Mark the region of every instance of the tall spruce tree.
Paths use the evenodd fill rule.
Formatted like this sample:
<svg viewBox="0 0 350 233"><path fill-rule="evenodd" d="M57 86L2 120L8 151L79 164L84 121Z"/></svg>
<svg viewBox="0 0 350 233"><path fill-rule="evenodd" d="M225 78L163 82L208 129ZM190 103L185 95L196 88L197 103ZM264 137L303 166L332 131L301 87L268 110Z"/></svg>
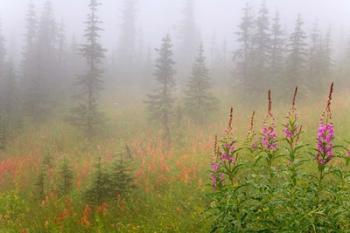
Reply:
<svg viewBox="0 0 350 233"><path fill-rule="evenodd" d="M5 106L6 90L5 78L6 76L6 68L5 61L6 57L5 40L2 34L2 28L0 23L0 149L4 149L5 148L6 140L6 133L5 124L6 126L5 119Z"/></svg>
<svg viewBox="0 0 350 233"><path fill-rule="evenodd" d="M20 109L19 104L20 106L19 95L19 89L18 84L17 75L14 69L13 64L12 62L8 62L6 66L6 73L4 74L4 78L3 87L4 85L3 98L2 107L4 119L6 123L6 131L9 132L16 127L18 127L20 120Z"/></svg>
<svg viewBox="0 0 350 233"><path fill-rule="evenodd" d="M183 69L190 68L192 60L194 59L196 51L195 47L198 41L197 30L195 15L195 0L185 0L185 5L183 9L183 18L180 24L180 32L179 36L180 40L179 47L179 52L178 50L180 64Z"/></svg>
<svg viewBox="0 0 350 233"><path fill-rule="evenodd" d="M122 12L122 19L121 30L119 39L118 54L118 61L124 65L129 66L133 64L135 58L136 32L136 0L124 0L124 8ZM127 67L121 67L125 69Z"/></svg>
<svg viewBox="0 0 350 233"><path fill-rule="evenodd" d="M162 44L160 49L157 49L159 56L156 61L154 75L155 75L158 86L152 93L148 95L148 100L146 101L148 105L148 109L150 114L150 119L160 124L163 135L164 142L168 145L172 144L171 143L171 135L170 130L173 113L174 103L174 98L173 94L175 85L175 81L174 77L175 73L174 65L171 39L169 34L162 39Z"/></svg>
<svg viewBox="0 0 350 233"><path fill-rule="evenodd" d="M332 36L330 28L327 33L324 36L321 43L321 64L320 68L321 70L321 74L320 78L321 78L320 82L320 86L321 90L323 90L328 86L331 81L332 74L333 68L332 46Z"/></svg>
<svg viewBox="0 0 350 233"><path fill-rule="evenodd" d="M252 67L254 86L253 91L256 92L255 94L259 95L265 92L265 90L269 88L269 84L268 81L269 77L268 68L270 58L271 46L270 24L269 19L269 13L264 1L258 13L258 15L255 21L255 25L256 31L253 37L253 43L252 45L253 49L252 53L253 63L253 67ZM254 94L253 92L249 94Z"/></svg>
<svg viewBox="0 0 350 233"><path fill-rule="evenodd" d="M192 74L189 79L185 93L185 97L184 102L186 111L193 121L197 123L202 124L206 122L217 106L217 99L212 95L211 90L212 86L209 75L209 71L206 65L206 59L204 53L204 49L201 43L198 54L192 69Z"/></svg>
<svg viewBox="0 0 350 233"><path fill-rule="evenodd" d="M303 29L303 21L300 13L297 18L294 30L290 36L288 46L288 52L286 64L286 74L288 78L287 84L291 86L300 86L302 83L305 72L306 59L307 51L307 46L306 39L307 37Z"/></svg>
<svg viewBox="0 0 350 233"><path fill-rule="evenodd" d="M103 82L101 78L103 71L101 68L102 61L105 56L105 50L99 42L100 35L99 34L103 29L98 25L102 24L97 15L97 11L100 4L97 0L90 0L89 7L90 11L87 18L85 33L86 43L81 46L81 55L86 59L87 65L87 70L85 74L79 76L77 84L81 90L77 96L78 102L78 106L73 109L71 120L73 124L83 129L89 140L95 134L98 127L102 122L103 117L98 108L98 98Z"/></svg>
<svg viewBox="0 0 350 233"><path fill-rule="evenodd" d="M283 89L285 81L284 78L284 73L285 49L285 45L284 34L281 27L280 21L280 17L278 12L277 11L273 20L271 31L271 56L269 65L270 73L271 80L270 81L269 86L274 87L276 87L277 92ZM279 94L283 95L285 94L283 93L279 93Z"/></svg>
<svg viewBox="0 0 350 233"><path fill-rule="evenodd" d="M254 17L252 13L252 10L248 3L243 9L243 16L241 22L239 26L239 31L235 33L238 37L239 48L235 51L234 56L234 60L236 63L237 69L237 74L239 78L243 91L243 93L249 93L254 85L254 81L251 74L252 62L252 39L255 27L254 21Z"/></svg>
<svg viewBox="0 0 350 233"><path fill-rule="evenodd" d="M317 23L315 23L313 27L312 31L310 34L310 45L308 51L307 68L306 72L308 77L305 81L309 91L311 91L311 93L315 93L316 90L319 89L319 84L321 80L320 81L320 76L322 75L321 71L322 67L321 68L322 44L322 36Z"/></svg>
<svg viewBox="0 0 350 233"><path fill-rule="evenodd" d="M35 54L36 52L36 45L37 33L38 21L36 13L35 6L32 1L29 4L26 17L26 24L25 45L23 53L22 70L22 85L24 90L23 99L24 109L27 114L34 117L37 107L36 103L37 101L37 83L36 76L37 78L36 69L36 58Z"/></svg>

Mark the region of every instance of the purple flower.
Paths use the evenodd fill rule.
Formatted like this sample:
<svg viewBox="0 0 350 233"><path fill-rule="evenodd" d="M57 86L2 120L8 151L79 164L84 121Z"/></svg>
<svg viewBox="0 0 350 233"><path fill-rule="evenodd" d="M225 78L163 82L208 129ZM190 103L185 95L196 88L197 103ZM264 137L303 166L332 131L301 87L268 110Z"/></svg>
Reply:
<svg viewBox="0 0 350 233"><path fill-rule="evenodd" d="M288 128L287 127L282 131L284 131L285 137L288 139L292 139L294 135L292 131Z"/></svg>
<svg viewBox="0 0 350 233"><path fill-rule="evenodd" d="M212 163L211 166L212 173L213 171L214 173L218 171L220 167L219 163Z"/></svg>
<svg viewBox="0 0 350 233"><path fill-rule="evenodd" d="M223 154L222 152L221 159L222 161L226 161L230 163L234 163L235 162L235 158L233 157L229 154L225 152Z"/></svg>
<svg viewBox="0 0 350 233"><path fill-rule="evenodd" d="M236 147L232 144L225 144L224 147L225 151L226 151L230 154L234 152L235 148Z"/></svg>
<svg viewBox="0 0 350 233"><path fill-rule="evenodd" d="M324 165L330 161L334 156L333 145L333 141L335 137L335 133L333 124L331 123L321 123L318 130L317 137L317 148L318 152L316 158L320 165Z"/></svg>
<svg viewBox="0 0 350 233"><path fill-rule="evenodd" d="M212 174L211 177L212 186L215 191L217 187L218 185L218 181L221 184L224 180L224 174L222 173L220 174Z"/></svg>
<svg viewBox="0 0 350 233"><path fill-rule="evenodd" d="M278 146L277 145L277 135L275 130L274 127L270 126L268 127L264 127L262 130L262 141L261 141L263 149L264 149L271 152L276 151Z"/></svg>

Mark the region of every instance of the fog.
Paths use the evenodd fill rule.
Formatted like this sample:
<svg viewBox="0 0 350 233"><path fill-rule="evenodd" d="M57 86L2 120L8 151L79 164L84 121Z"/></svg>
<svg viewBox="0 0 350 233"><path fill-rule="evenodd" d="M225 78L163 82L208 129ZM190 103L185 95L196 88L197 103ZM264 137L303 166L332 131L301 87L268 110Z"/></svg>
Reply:
<svg viewBox="0 0 350 233"><path fill-rule="evenodd" d="M259 102L270 88L281 103L290 97L285 92L299 86L303 97L315 98L333 82L342 89L349 88L350 36L350 3L345 0L332 1L328 0L271 0L267 1L215 0L100 0L51 1L43 0L22 1L16 0L2 0L0 12L2 28L1 51L2 99L4 106L15 106L21 114L35 118L39 115L55 114L55 108L68 105L67 112L78 102L79 108L89 107L88 113L109 106L103 100L121 98L130 100L135 97L157 115L150 118L164 117L163 108L185 108L184 102L189 102L187 108L191 109L191 101L196 100L197 107L215 102L217 107L231 99L252 104ZM79 95L80 101L70 97ZM89 102L82 105L81 98ZM17 101L6 104L12 98ZM16 93L16 98L7 96ZM201 101L208 98L211 103Z"/></svg>
<svg viewBox="0 0 350 233"><path fill-rule="evenodd" d="M337 0L336 4L330 0L268 0L266 2L271 14L276 10L280 12L283 24L286 28L290 29L298 13L301 13L306 23L306 27L310 28L316 20L324 29L331 26L335 35L342 39L349 34L350 26L350 2L346 0ZM234 48L234 33L241 17L241 10L247 2L252 6L259 6L262 1L258 0L245 1L241 0L197 0L195 3L195 12L196 22L203 41L209 44L214 36L220 41L226 39ZM136 8L137 21L136 25L138 33L142 33L142 37L145 44L152 47L156 47L161 37L168 32L176 35L181 19L185 0L138 0ZM52 0L55 16L59 22L62 21L65 25L67 33L67 38L72 38L73 34L80 39L83 28L83 20L85 20L87 11L87 0ZM0 15L8 42L19 46L22 40L25 21L25 14L29 1L23 0L2 0L2 6L0 10ZM103 27L105 31L101 34L104 45L108 48L115 48L118 41L118 34L120 33L121 13L123 6L123 0L103 0L100 12L100 17L104 23ZM44 0L34 0L34 2L40 12ZM19 54L19 47L15 51Z"/></svg>

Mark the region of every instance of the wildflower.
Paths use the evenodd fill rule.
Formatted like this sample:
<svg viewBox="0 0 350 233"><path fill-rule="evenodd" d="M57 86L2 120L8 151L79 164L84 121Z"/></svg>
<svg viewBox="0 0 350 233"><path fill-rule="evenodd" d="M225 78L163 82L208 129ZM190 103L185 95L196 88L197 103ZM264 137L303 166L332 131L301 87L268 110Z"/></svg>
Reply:
<svg viewBox="0 0 350 233"><path fill-rule="evenodd" d="M264 127L262 130L262 141L261 141L263 149L264 149L271 152L276 151L278 147L277 142L277 135L274 127L272 126L267 126L269 127Z"/></svg>
<svg viewBox="0 0 350 233"><path fill-rule="evenodd" d="M317 146L316 144L317 152L316 159L319 165L323 166L324 165L328 163L334 156L333 145L333 141L335 137L335 133L334 126L330 121L332 117L331 108L332 97L334 84L332 83L330 87L326 108L321 117L321 119L317 134Z"/></svg>
<svg viewBox="0 0 350 233"><path fill-rule="evenodd" d="M287 122L284 126L283 133L284 133L284 137L292 150L295 148L299 140L299 137L302 131L302 126L298 124L296 110L296 100L298 89L296 86L293 97L292 105L287 117Z"/></svg>
<svg viewBox="0 0 350 233"><path fill-rule="evenodd" d="M234 156L235 149L234 142L230 143L232 144L225 143L227 144L224 144L223 148L223 152L221 154L221 158L220 156L221 161L225 162L225 161L230 163L234 163L236 160Z"/></svg>
<svg viewBox="0 0 350 233"><path fill-rule="evenodd" d="M228 135L232 134L233 126L232 128L233 114L233 107L230 108L230 113L229 117L228 124L227 128L225 129L225 133Z"/></svg>
<svg viewBox="0 0 350 233"><path fill-rule="evenodd" d="M250 119L250 123L249 130L247 136L246 143L247 141L248 145L250 144L251 149L256 150L257 148L257 144L255 140L256 133L255 132L254 127L254 123L255 111L253 111L253 112Z"/></svg>
<svg viewBox="0 0 350 233"><path fill-rule="evenodd" d="M213 163L212 162L211 167L212 172L217 172L218 171L220 167L219 163Z"/></svg>
<svg viewBox="0 0 350 233"><path fill-rule="evenodd" d="M288 139L292 139L294 137L294 133L288 128L286 127L283 131L285 135L286 138Z"/></svg>
<svg viewBox="0 0 350 233"><path fill-rule="evenodd" d="M334 156L333 147L333 139L335 138L334 127L332 123L321 123L318 130L317 139L317 150L318 152L316 158L318 162L320 165L324 165L330 161Z"/></svg>
<svg viewBox="0 0 350 233"><path fill-rule="evenodd" d="M275 127L275 120L272 113L272 107L271 92L269 89L268 94L268 113L265 120L264 125L261 132L262 137L261 142L262 147L265 151L269 152L273 152L277 150L278 149L277 140L277 135Z"/></svg>

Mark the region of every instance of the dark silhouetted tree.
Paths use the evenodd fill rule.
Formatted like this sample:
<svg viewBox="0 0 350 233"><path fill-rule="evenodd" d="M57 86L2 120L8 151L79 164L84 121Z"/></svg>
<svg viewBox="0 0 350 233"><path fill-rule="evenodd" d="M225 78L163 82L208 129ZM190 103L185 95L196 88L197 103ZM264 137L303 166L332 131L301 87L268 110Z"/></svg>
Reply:
<svg viewBox="0 0 350 233"><path fill-rule="evenodd" d="M127 150L126 153L129 158L125 160L123 154L120 155L120 159L116 160L116 161L113 166L111 172L111 177L112 191L114 195L114 198L118 196L119 194L122 198L123 197L129 193L131 192L134 187L134 179L132 175L131 174L130 164L130 159L128 149L130 147L126 147Z"/></svg>
<svg viewBox="0 0 350 233"><path fill-rule="evenodd" d="M80 90L76 97L78 100L78 106L73 109L73 114L70 121L75 125L82 128L89 139L94 135L98 127L103 121L103 117L98 108L98 103L99 95L103 82L101 78L103 71L101 68L101 64L104 57L105 50L104 50L99 42L100 35L99 34L102 29L100 26L101 22L97 15L97 11L100 4L97 0L90 0L89 7L90 11L87 18L85 33L86 43L82 45L81 54L86 60L87 64L87 70L85 74L79 76L77 84Z"/></svg>
<svg viewBox="0 0 350 233"><path fill-rule="evenodd" d="M173 113L174 103L174 98L173 94L175 85L175 78L174 80L175 71L173 67L175 63L173 60L172 44L169 34L164 39L163 37L161 48L157 50L159 56L156 61L154 75L155 75L158 86L152 93L148 95L148 101L147 99L148 108L150 115L150 119L160 124L163 135L164 142L169 146L171 142L171 138L170 129Z"/></svg>
<svg viewBox="0 0 350 233"><path fill-rule="evenodd" d="M100 159L99 157L98 162L96 165L95 171L92 182L90 186L85 193L85 199L90 203L95 205L99 205L106 201L112 196L111 189L111 178L109 173L104 171L102 167L101 157Z"/></svg>
<svg viewBox="0 0 350 233"><path fill-rule="evenodd" d="M202 124L206 122L217 106L217 99L212 95L211 91L212 85L210 81L209 72L206 66L206 59L204 55L204 50L202 44L199 49L199 52L192 69L192 74L190 77L185 94L184 105L185 103L185 109L188 114L192 119L194 121L200 124Z"/></svg>

